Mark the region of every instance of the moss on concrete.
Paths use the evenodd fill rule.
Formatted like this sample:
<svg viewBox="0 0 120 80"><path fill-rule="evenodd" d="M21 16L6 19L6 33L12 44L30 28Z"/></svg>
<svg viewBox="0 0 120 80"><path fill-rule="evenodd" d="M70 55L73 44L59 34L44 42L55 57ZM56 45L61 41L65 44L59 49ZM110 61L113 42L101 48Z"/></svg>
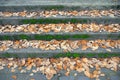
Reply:
<svg viewBox="0 0 120 80"><path fill-rule="evenodd" d="M58 19L60 18L56 19L58 18L43 18L39 19L26 19L21 21L21 23L26 24L34 24L38 23L42 24L51 23L69 23L67 22L74 23L87 23L88 21L88 19L79 19L73 18L67 19L69 18L62 19Z"/></svg>
<svg viewBox="0 0 120 80"><path fill-rule="evenodd" d="M120 57L120 54L118 53L72 53L69 52L65 53L57 53L59 54L55 53L57 54L47 53L48 54L44 53L46 54L42 53L44 54L36 53L29 54L29 53L24 54L25 56L23 57L31 57L32 58L41 57L46 58L48 57L52 58L50 57L55 58L66 57L73 58L80 57L80 58L84 57L91 58L93 57L97 58L101 58L114 57ZM15 54L7 53L2 53L4 54L0 54L0 57L7 58L11 57L18 58L22 58L18 55L21 55L17 53L16 54L14 53ZM21 54L22 56L22 53Z"/></svg>
<svg viewBox="0 0 120 80"><path fill-rule="evenodd" d="M66 34L68 35L63 35L59 34L61 35L57 34L59 35L52 35L48 34L44 35L38 34L29 35L22 34L18 35L11 35L13 36L9 35L5 35L0 37L0 40L20 40L24 39L31 40L50 40L54 39L59 40L74 39L85 39L90 38L90 36L86 34L80 34L70 35Z"/></svg>
<svg viewBox="0 0 120 80"><path fill-rule="evenodd" d="M53 56L54 58L65 57L71 57L75 58L76 57L82 57L93 58L91 57L102 58L113 57L117 56L115 57L120 57L120 54L114 53L60 53L62 54L57 54Z"/></svg>

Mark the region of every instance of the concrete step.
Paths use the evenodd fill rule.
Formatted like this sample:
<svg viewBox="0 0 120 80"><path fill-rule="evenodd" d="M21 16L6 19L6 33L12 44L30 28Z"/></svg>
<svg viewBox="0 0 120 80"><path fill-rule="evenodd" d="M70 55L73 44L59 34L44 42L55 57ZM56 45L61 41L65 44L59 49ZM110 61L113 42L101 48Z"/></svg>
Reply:
<svg viewBox="0 0 120 80"><path fill-rule="evenodd" d="M0 11L11 11L9 12L13 11L16 12L17 11L21 11L25 10L30 11L34 11L49 10L53 10L51 9L58 10L91 10L95 9L104 10L102 9L106 10L110 9L119 10L120 6L119 4L111 5L103 5L105 4L101 5L96 5L98 6L94 5L90 4L92 5L88 5L78 6L80 5L76 6L72 6L60 5L46 5L38 6L40 5L28 6L0 6Z"/></svg>
<svg viewBox="0 0 120 80"><path fill-rule="evenodd" d="M29 73L12 73L8 71L6 70L8 69L0 71L0 74L1 80L8 80L6 79L11 80L13 80L12 76L16 76L17 78L17 80L29 80L33 79L38 80L46 80L48 79L44 76L46 75L44 75L39 72L40 73L36 72L38 73L34 73L34 76L28 76L30 75L30 71ZM65 76L64 72L66 71L62 71L60 72L58 73L60 74L56 74L51 80L82 80L80 79L87 80L97 80L95 79L91 79L87 77L82 73L78 73L77 71L71 71L70 75L69 76ZM107 80L105 79L114 80L119 80L120 76L118 75L120 75L120 71L115 72L108 69L104 69L103 67L102 72L103 72L108 76L100 77L100 80ZM76 76L72 75L74 74L77 73L79 74ZM58 75L61 74L60 76Z"/></svg>
<svg viewBox="0 0 120 80"><path fill-rule="evenodd" d="M1 0L0 5L0 11L15 11L30 10L28 11L35 10L48 10L53 9L66 10L70 9L68 10L74 10L89 9L112 9L110 8L115 9L119 9L120 7L120 1L118 0L106 0L108 1L102 0L96 0L98 1L94 0L33 0L35 1L27 0L28 1L24 0L19 0L21 1L15 0Z"/></svg>
<svg viewBox="0 0 120 80"><path fill-rule="evenodd" d="M21 41L8 41L10 42L6 41L1 41L1 45L0 48L1 46L0 50L1 50L0 54L4 54L8 53L13 54L17 55L16 54L21 57L24 57L29 55L30 54L39 54L39 56L42 56L43 54L43 57L51 57L55 55L56 54L63 54L67 52L76 53L80 53L78 54L83 53L85 54L92 53L96 54L99 53L97 54L102 53L110 53L108 54L115 53L120 53L119 42L119 40L113 40L109 43L107 42L109 42L109 40L107 41L106 39L106 42L104 40L101 41L99 40L87 40L90 41L100 41L99 44L98 47L97 45L98 43L95 44L96 45L96 46L90 46L90 42L87 42L86 44L85 40L72 40L71 43L69 39L69 41L65 40L60 41L62 42L54 40L48 41L38 41L40 42L34 41L28 41L22 40L24 41L19 40ZM75 44L79 46L78 47L74 45L72 47L72 43L77 43ZM54 45L53 46L53 42L58 42ZM104 43L105 45L102 45L102 42L104 42ZM45 44L40 44L40 43L44 43ZM95 43L92 43L92 45L93 45ZM47 46L48 43L49 46ZM99 45L101 44L102 46ZM46 42L46 46L45 45ZM107 43L106 45L105 42L106 43ZM79 42L76 42L77 41ZM37 43L39 44L36 44ZM110 46L111 45L113 46ZM54 47L55 46L57 47Z"/></svg>
<svg viewBox="0 0 120 80"><path fill-rule="evenodd" d="M78 57L108 57L115 56L120 57L120 53L119 55L120 52L120 49L112 49L112 51L110 52L103 49L98 48L100 49L96 50L96 51L89 50L91 49L83 51L81 49L77 49L71 52L70 54L69 51L67 55L65 51L64 53L63 50L58 50L50 51L52 50L45 51L38 49L28 48L26 49L19 49L13 50L15 49L10 49L6 51L2 52L0 52L0 57L9 57L22 58L26 58L33 57L37 58L35 57L46 58L56 58L61 56L62 57L76 57L76 53Z"/></svg>
<svg viewBox="0 0 120 80"><path fill-rule="evenodd" d="M53 24L49 23L51 24L30 24L14 25L0 25L0 40L18 40L22 39L33 40L37 39L38 40L53 40L51 39L62 40L70 39L74 40L85 39L91 40L98 39L119 39L120 37L120 30L119 26L120 26L119 24L103 24L105 23L101 24L97 24L93 23L89 24L82 24L78 23L72 24L68 23L66 24L62 23L58 24ZM59 25L59 29L58 27Z"/></svg>
<svg viewBox="0 0 120 80"><path fill-rule="evenodd" d="M116 10L120 10L120 0L70 0L33 0L35 1L29 0L1 0L0 3L0 12L8 11L9 12L17 12L26 10L29 11L34 11L53 10L51 9L57 10L61 10L65 11L72 10L95 10L93 9L100 10L107 10L111 9ZM68 57L74 58L77 57L86 57L91 58L89 57L94 57L94 59L99 58L103 58L108 57L110 58L115 56L120 57L120 46L116 48L110 48L110 47L106 49L100 47L96 50L92 50L91 48L85 49L87 50L82 50L82 45L78 48L72 50L68 50L66 51L64 46L61 46L60 49L52 50L43 50L40 48L35 48L28 46L30 47L19 49L13 49L11 45L8 50L3 51L1 49L0 53L0 58L12 57L19 58L28 58L32 57L51 58ZM99 17L83 16L65 16L67 15L61 16L61 15L46 17L42 16L30 17L32 18L18 16L18 17L13 16L9 17L0 17L0 25L13 24L17 25L22 24L34 24L39 23L43 24L58 23L91 23L104 24L108 24L115 23L120 24L120 14L114 16L112 15ZM120 32L113 33L105 32L99 33L101 32L95 32L97 33L91 32L71 32L63 33L65 32L55 33L51 31L52 32L39 34L35 33L35 34L32 33L16 32L0 33L0 40L18 40L27 39L28 41L33 40L47 40L49 41L54 39L59 40L84 40L82 39L89 40L103 39L107 40L109 39L112 40L119 40L120 38ZM45 75L40 72L39 72L32 74L30 73L34 73L31 71L32 69L25 73L20 73L18 69L15 68L16 72L11 72L10 69L6 68L7 66L4 68L6 69L0 70L0 80L12 80L16 77L17 80L47 80L46 75ZM65 76L65 71L63 70L58 72L60 73L55 74L51 80L95 80L95 78L91 79L91 78L86 77L84 73L79 73L75 70L71 71L69 76ZM103 77L99 77L100 80L119 80L120 78L120 69L119 67L117 71L116 72L111 70L115 68L108 69L104 68L101 68L100 71L106 75ZM9 44L1 45L5 43L1 43L3 41L0 41L0 50L1 48L6 49L6 45L10 45ZM0 63L0 69L6 64L1 64L2 60ZM77 76L74 76L75 73L77 73ZM116 64L120 67L120 64ZM27 66L22 67L25 69L26 67ZM107 60L111 61L112 64L112 60ZM24 46L26 45L28 44L24 44ZM118 42L117 45L119 44ZM119 61L114 61L117 62ZM14 77L12 76L15 75Z"/></svg>
<svg viewBox="0 0 120 80"><path fill-rule="evenodd" d="M113 57L109 58L76 58L76 61L75 58L51 58L53 59L45 58L25 58L19 59L13 58L13 61L10 57L8 61L7 58L1 59L2 61L0 62L4 64L0 64L2 65L0 66L4 68L0 68L0 80L11 80L15 79L20 80L29 80L33 79L38 80L48 80L48 78L52 77L51 80L82 80L80 79L89 80L96 80L96 78L88 78L88 75L84 73L86 72L90 73L88 74L99 75L97 78L97 79L99 78L101 80L108 80L106 79L113 80L119 80L120 76L120 70L119 61L118 57ZM75 61L73 68L77 68L76 70L74 69L72 70L66 65L72 65L74 64L67 64L64 62L70 63L74 63ZM53 65L67 66L66 68L59 69L59 67ZM101 67L103 62L106 64L108 64L104 66L106 67ZM68 76L66 73L68 68L69 71L70 69ZM31 68L29 62L35 65L34 67L32 64ZM92 67L93 65L93 68L88 66L87 64L89 63ZM98 71L96 65L100 66ZM80 65L85 65L81 67L79 67L77 67ZM45 66L42 62L42 61L46 63ZM97 74L95 74L95 72L100 72ZM47 75L51 73L51 76L49 76ZM51 72L54 70L56 73ZM116 64L116 66L110 66L113 65ZM46 72L48 71L46 70L52 71L50 72ZM90 71L85 71L87 69ZM83 69L83 71L80 69L81 68ZM88 62L84 62L85 60ZM77 61L79 64L78 66ZM67 61L68 59L70 61ZM25 62L26 64L23 63ZM63 62L62 64L60 63ZM89 61L87 61L88 59ZM55 64L54 62L55 60ZM79 60L80 62L78 62ZM39 63L40 61L41 63ZM84 63L88 63L86 64ZM116 68L117 66L117 70ZM101 75L102 73L102 77ZM61 60L62 59L64 60ZM60 60L62 61L59 61ZM73 62L70 62L71 61ZM113 62L115 63L112 63ZM37 64L38 63L40 64ZM14 65L11 65L12 64ZM24 66L21 66L22 65ZM52 69L49 69L50 68ZM94 71L94 74L93 73Z"/></svg>
<svg viewBox="0 0 120 80"><path fill-rule="evenodd" d="M67 53L62 50L64 49L52 50L42 50L37 48L33 48L29 47L30 48L16 49L10 48L9 50L5 51L1 51L0 54L5 53L17 54L21 56L23 53L23 55L26 54L33 54L37 53L42 54L43 53L47 55L49 55L49 54L53 56L53 54L57 54L61 53L62 54ZM74 53L87 53L85 54L90 53L120 53L120 49L119 48L113 49L107 48L111 50L112 51L107 51L106 49L100 48L94 51L90 49L85 50L81 50L79 47L79 49L75 49L72 51L69 52Z"/></svg>

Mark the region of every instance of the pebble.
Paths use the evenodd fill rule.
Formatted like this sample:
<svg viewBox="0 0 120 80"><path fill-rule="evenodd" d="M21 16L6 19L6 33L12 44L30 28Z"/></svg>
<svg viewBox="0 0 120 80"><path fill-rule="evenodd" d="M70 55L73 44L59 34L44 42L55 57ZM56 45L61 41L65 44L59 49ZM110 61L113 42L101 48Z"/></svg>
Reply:
<svg viewBox="0 0 120 80"><path fill-rule="evenodd" d="M30 76L33 76L35 74L31 73Z"/></svg>
<svg viewBox="0 0 120 80"><path fill-rule="evenodd" d="M84 71L84 73L86 76L90 78L91 77L90 72L86 71Z"/></svg>
<svg viewBox="0 0 120 80"><path fill-rule="evenodd" d="M13 58L8 58L8 60L13 60Z"/></svg>
<svg viewBox="0 0 120 80"><path fill-rule="evenodd" d="M101 80L98 78L96 78L96 80Z"/></svg>
<svg viewBox="0 0 120 80"><path fill-rule="evenodd" d="M9 63L8 64L9 67L13 66L13 63L11 62Z"/></svg>
<svg viewBox="0 0 120 80"><path fill-rule="evenodd" d="M114 14L110 14L109 16L113 18L115 17Z"/></svg>
<svg viewBox="0 0 120 80"><path fill-rule="evenodd" d="M111 52L111 49L105 49L110 52Z"/></svg>
<svg viewBox="0 0 120 80"><path fill-rule="evenodd" d="M103 73L101 74L99 75L101 76L105 76L105 74Z"/></svg>
<svg viewBox="0 0 120 80"><path fill-rule="evenodd" d="M10 71L14 73L15 71L15 69L13 69Z"/></svg>
<svg viewBox="0 0 120 80"><path fill-rule="evenodd" d="M36 73L38 71L36 70L32 70L33 73Z"/></svg>
<svg viewBox="0 0 120 80"><path fill-rule="evenodd" d="M117 66L120 67L120 64Z"/></svg>
<svg viewBox="0 0 120 80"><path fill-rule="evenodd" d="M29 79L32 80L36 80L33 78Z"/></svg>
<svg viewBox="0 0 120 80"><path fill-rule="evenodd" d="M4 69L4 67L2 66L0 66L0 70Z"/></svg>
<svg viewBox="0 0 120 80"><path fill-rule="evenodd" d="M88 62L88 59L87 58L83 58L82 61L86 63Z"/></svg>
<svg viewBox="0 0 120 80"><path fill-rule="evenodd" d="M75 73L74 76L77 76L77 73Z"/></svg>
<svg viewBox="0 0 120 80"><path fill-rule="evenodd" d="M23 70L23 69L19 72L22 73L26 73L26 70Z"/></svg>
<svg viewBox="0 0 120 80"><path fill-rule="evenodd" d="M16 75L12 75L12 78L15 80L17 79L17 76Z"/></svg>

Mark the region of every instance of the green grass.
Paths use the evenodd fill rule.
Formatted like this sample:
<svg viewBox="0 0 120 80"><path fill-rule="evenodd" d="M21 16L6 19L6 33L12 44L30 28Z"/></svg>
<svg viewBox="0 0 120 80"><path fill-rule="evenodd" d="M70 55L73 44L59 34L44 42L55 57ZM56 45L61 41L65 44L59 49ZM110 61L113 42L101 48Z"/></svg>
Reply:
<svg viewBox="0 0 120 80"><path fill-rule="evenodd" d="M78 38L79 39L80 38L85 39L90 37L90 36L86 34L80 35L77 34L77 35L72 36L72 38Z"/></svg>
<svg viewBox="0 0 120 80"><path fill-rule="evenodd" d="M36 7L38 9L39 7L39 10L53 10L51 9L58 10L63 10L65 7L61 5L46 5L44 6L34 6L30 7L32 6L28 6L26 7L25 5L26 10L36 10Z"/></svg>
<svg viewBox="0 0 120 80"><path fill-rule="evenodd" d="M69 19L62 19L48 18L44 18L40 19L26 19L21 21L21 23L26 24L34 24L38 23L42 24L51 23L69 23L67 22L74 23L87 23L88 21L88 19L77 19L73 18Z"/></svg>
<svg viewBox="0 0 120 80"><path fill-rule="evenodd" d="M81 57L85 57L90 58L94 57L101 58L113 57L117 56L115 57L120 57L120 54L114 53L97 53L99 54L95 53L60 53L62 54L57 54L53 56L54 58L65 57L74 57L72 58Z"/></svg>
<svg viewBox="0 0 120 80"><path fill-rule="evenodd" d="M2 53L4 54L0 54L1 56L0 57L5 58L10 58L11 57L16 58L20 57L16 54L12 54L8 53Z"/></svg>
<svg viewBox="0 0 120 80"><path fill-rule="evenodd" d="M28 54L27 56L31 58L40 57L48 57L48 54L44 53L46 54L42 53L44 54L35 53L33 54Z"/></svg>
<svg viewBox="0 0 120 80"><path fill-rule="evenodd" d="M120 57L120 54L118 53L97 53L99 54L95 53L74 53L66 52L68 53L64 53L54 54L54 55L51 53L47 53L43 54L45 53L42 54L38 53L28 54L26 53L24 57L28 57L32 58L41 57L47 58L48 57L56 58L65 57L73 58L80 57L80 58L85 57L90 58L94 57L97 58L101 58L114 57ZM2 53L4 54L0 54L0 57L5 58L13 57L14 58L21 58L19 55L21 54L14 54L6 53ZM48 56L48 54L49 54L49 55ZM50 54L51 54L51 55L50 56Z"/></svg>
<svg viewBox="0 0 120 80"><path fill-rule="evenodd" d="M54 39L58 40L65 39L63 40L70 39L85 39L91 37L88 35L35 35L35 37L34 35L35 39L40 40L38 39L45 40L50 40Z"/></svg>
<svg viewBox="0 0 120 80"><path fill-rule="evenodd" d="M113 36L110 34L109 33L107 37L110 38Z"/></svg>
<svg viewBox="0 0 120 80"><path fill-rule="evenodd" d="M90 38L90 36L86 34L78 35L80 34L72 35L67 35L69 34L65 35L48 35L50 34L44 35L36 34L30 35L26 35L22 34L20 35L16 35L10 36L4 35L6 36L1 36L0 40L19 40L23 39L32 40L32 39L37 40L50 40L54 39L58 40L62 40L65 39L63 40L70 39L85 39ZM3 38L2 39L2 37L3 37Z"/></svg>
<svg viewBox="0 0 120 80"><path fill-rule="evenodd" d="M77 10L75 9L79 10L81 8L78 6L71 6L73 7L69 6L57 5L47 5L49 6L44 5L46 6L40 6L39 8L43 10L53 10L51 9L58 10ZM30 6L30 8L31 8L31 7Z"/></svg>
<svg viewBox="0 0 120 80"><path fill-rule="evenodd" d="M6 36L8 35L1 37L3 40L8 40L12 37L10 36Z"/></svg>
<svg viewBox="0 0 120 80"><path fill-rule="evenodd" d="M81 6L81 8L77 6L71 6L73 7L68 6L58 5L51 5L45 6L47 5L43 6L40 6L40 9L47 10L55 9L56 10L64 10L65 9L70 10L68 9L72 10L70 9L74 10L78 9L78 10L83 8ZM112 5L111 8L114 9L120 9L120 5ZM102 6L105 7L107 6ZM30 8L31 10L31 7Z"/></svg>
<svg viewBox="0 0 120 80"><path fill-rule="evenodd" d="M120 39L120 35L119 34L118 39Z"/></svg>
<svg viewBox="0 0 120 80"><path fill-rule="evenodd" d="M32 34L28 35L24 34L20 34L16 35L2 35L4 36L0 35L0 40L19 40L23 39L32 40L53 40L51 39L61 40L74 39L83 39L94 38L94 36L90 36L89 34L75 34L75 35L63 34L65 35L59 34L52 35L48 34ZM120 39L120 35L115 36L110 34L106 37L108 37L108 39L115 38L116 39Z"/></svg>
<svg viewBox="0 0 120 80"><path fill-rule="evenodd" d="M116 9L120 9L120 5L116 5L114 6L115 5L111 6L112 8Z"/></svg>

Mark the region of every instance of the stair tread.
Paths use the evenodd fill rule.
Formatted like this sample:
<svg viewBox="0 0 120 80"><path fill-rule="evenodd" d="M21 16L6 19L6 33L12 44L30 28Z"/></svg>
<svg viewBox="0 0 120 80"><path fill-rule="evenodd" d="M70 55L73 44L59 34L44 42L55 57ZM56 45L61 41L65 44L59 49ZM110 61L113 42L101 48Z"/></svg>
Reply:
<svg viewBox="0 0 120 80"><path fill-rule="evenodd" d="M60 54L64 53L62 54L67 53L62 50L64 49L54 50L45 50L47 51L39 49L35 48L37 49L33 48L29 48L19 49L11 49L13 48L9 49L10 50L0 52L1 55L3 53L4 55L4 53L17 54L21 56L21 54L25 55L29 54L33 54L37 53L42 54L47 54L52 56L54 54L58 54L62 53ZM104 50L106 49L100 48L94 51L90 49L85 50L77 49L74 50L70 52L72 53L85 53L86 54L91 53L95 54L96 52L96 54L103 53L120 53L120 49L119 48L113 49L111 49L111 52Z"/></svg>
<svg viewBox="0 0 120 80"><path fill-rule="evenodd" d="M120 24L105 24L101 23L103 24L89 23L91 24L86 23L86 24L77 23L71 24L73 23L60 23L58 24L30 24L14 25L8 25L10 24L4 25L0 25L0 33L1 33L0 35L6 35L4 34L8 35L9 33L12 34L23 34L21 33L26 34L65 34L63 33L68 34L89 34L87 33L93 34L97 33L98 34L119 34L120 30Z"/></svg>
<svg viewBox="0 0 120 80"><path fill-rule="evenodd" d="M56 80L58 79L63 80L69 80L74 79L78 80L82 79L89 80L94 80L94 78L98 78L98 77L92 77L92 78L85 73L89 72L88 73L93 75L98 75L99 79L106 80L106 79L113 80L115 79L116 80L120 78L119 73L120 75L119 57L103 58L72 58L68 58L64 57L66 58L16 58L2 58L0 59L1 61L4 65L1 66L0 75L1 79L7 80L7 79L11 80L15 79L20 80L49 80L47 79ZM69 70L68 75L67 77L66 73L68 69ZM86 71L86 67L88 70L90 71ZM50 74L51 74L51 76L47 76ZM98 66L100 67L96 67L96 65ZM70 68L68 67L69 65L70 67ZM72 65L72 69L71 67ZM80 66L82 67L79 67ZM94 74L93 73L94 71ZM101 73L98 73L99 72Z"/></svg>
<svg viewBox="0 0 120 80"><path fill-rule="evenodd" d="M118 40L111 40L109 39L105 40L101 39L101 40L99 39L95 39L97 40L53 40L49 41L39 40L31 40L27 41L29 40L9 41L10 40L6 41L1 41L1 49L0 47L1 53L63 53L67 52L80 53L101 53L105 52L114 53L119 53L120 51L119 43L120 41Z"/></svg>

